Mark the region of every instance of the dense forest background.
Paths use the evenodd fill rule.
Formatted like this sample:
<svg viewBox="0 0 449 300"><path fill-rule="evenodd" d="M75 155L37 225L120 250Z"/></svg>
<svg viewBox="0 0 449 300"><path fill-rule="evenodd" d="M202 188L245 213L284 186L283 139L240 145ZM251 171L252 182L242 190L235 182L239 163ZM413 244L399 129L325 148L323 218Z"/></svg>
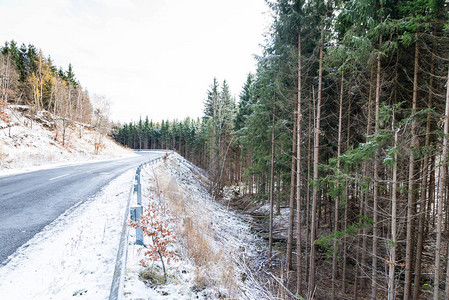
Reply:
<svg viewBox="0 0 449 300"><path fill-rule="evenodd" d="M204 117L197 120L167 121L156 123L147 119L117 127L116 140L132 148L156 148L173 149L209 172L212 192L218 197L225 185L244 184L247 198L270 204L269 224L270 234L268 256L272 256L272 226L276 211L281 205L289 208L288 237L278 269L288 274L287 288L298 297L322 299L449 299L449 192L448 169L449 99L449 75L448 2L441 0L383 0L309 1L278 0L267 2L271 9L273 20L255 74L249 74L236 105L226 82L219 84L215 78L206 95Z"/></svg>

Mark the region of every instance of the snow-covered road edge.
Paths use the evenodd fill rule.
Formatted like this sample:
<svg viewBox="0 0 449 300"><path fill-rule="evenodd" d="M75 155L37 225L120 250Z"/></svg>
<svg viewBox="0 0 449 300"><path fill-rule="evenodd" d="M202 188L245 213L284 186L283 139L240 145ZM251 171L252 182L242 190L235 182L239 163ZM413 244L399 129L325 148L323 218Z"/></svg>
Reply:
<svg viewBox="0 0 449 300"><path fill-rule="evenodd" d="M95 196L72 207L30 240L10 257L8 263L0 268L0 289L2 298L7 299L66 299L76 296L85 299L107 299L109 295L114 269L123 221L124 212L128 202L128 193L135 170L132 169L119 176L106 186Z"/></svg>
<svg viewBox="0 0 449 300"><path fill-rule="evenodd" d="M128 218L129 214L129 210L131 198L133 194L133 189L135 182L135 176L134 174L132 183L129 192L126 209L125 210L123 221L119 245L118 247L116 260L114 272L109 296L109 300L114 300L119 299L119 295L123 294L123 285L127 259L127 248L129 233Z"/></svg>
<svg viewBox="0 0 449 300"><path fill-rule="evenodd" d="M75 166L84 164L88 164L102 162L113 161L132 157L136 157L138 155L133 152L128 154L117 157L111 158L101 158L88 160L74 161L70 162L50 163L36 166L32 166L23 168L11 169L0 169L0 178L3 177L21 174L27 173L44 170L53 169L71 166Z"/></svg>
<svg viewBox="0 0 449 300"><path fill-rule="evenodd" d="M120 299L123 294L125 272L127 263L128 253L129 234L130 230L129 224L130 206L132 200L135 193L134 187L137 182L136 181L138 170L148 165L153 164L153 165L161 160L161 157L159 157L149 161L138 166L134 171L133 179L131 184L128 198L127 205L124 216L119 245L118 249L113 277L109 296L109 300L115 300Z"/></svg>

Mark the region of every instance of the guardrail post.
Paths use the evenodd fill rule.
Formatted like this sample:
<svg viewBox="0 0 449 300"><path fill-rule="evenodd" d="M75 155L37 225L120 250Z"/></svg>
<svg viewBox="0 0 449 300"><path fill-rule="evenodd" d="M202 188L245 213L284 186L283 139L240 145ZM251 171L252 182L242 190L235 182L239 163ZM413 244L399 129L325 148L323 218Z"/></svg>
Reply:
<svg viewBox="0 0 449 300"><path fill-rule="evenodd" d="M141 186L140 182L138 183L137 184L137 203L138 205L142 205L142 199Z"/></svg>
<svg viewBox="0 0 449 300"><path fill-rule="evenodd" d="M143 209L142 206L138 206L136 207L131 207L130 210L130 219L133 221L137 221L139 226L140 224L140 220L143 213ZM139 245L144 245L143 240L143 232L142 228L138 227L136 227L136 244Z"/></svg>

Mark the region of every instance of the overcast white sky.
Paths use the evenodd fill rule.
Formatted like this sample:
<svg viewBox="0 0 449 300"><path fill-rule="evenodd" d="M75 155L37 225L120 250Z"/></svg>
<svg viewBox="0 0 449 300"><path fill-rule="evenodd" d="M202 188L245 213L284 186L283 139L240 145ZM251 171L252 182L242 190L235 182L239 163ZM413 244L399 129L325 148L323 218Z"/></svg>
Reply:
<svg viewBox="0 0 449 300"><path fill-rule="evenodd" d="M270 21L264 0L54 0L0 0L0 43L14 39L17 43L33 44L52 57L56 65L66 69L70 62L79 81L92 94L103 94L111 100L112 119L122 121L136 120L146 115L155 120L202 116L205 94L214 77L221 81L226 79L237 99L248 73L255 70L254 54L260 54L263 35Z"/></svg>

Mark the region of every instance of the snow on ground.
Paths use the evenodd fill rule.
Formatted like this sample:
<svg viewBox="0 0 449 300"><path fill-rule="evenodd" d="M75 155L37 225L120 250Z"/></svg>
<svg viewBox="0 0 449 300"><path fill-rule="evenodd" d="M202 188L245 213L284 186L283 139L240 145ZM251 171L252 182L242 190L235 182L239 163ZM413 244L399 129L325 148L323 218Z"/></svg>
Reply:
<svg viewBox="0 0 449 300"><path fill-rule="evenodd" d="M0 267L0 298L12 300L17 299L70 299L74 297L84 299L107 299L109 295L123 220L124 212L126 208L132 181L134 174L134 170L129 170L114 180L95 196L90 199L71 208L46 227L10 257L10 261L4 266Z"/></svg>
<svg viewBox="0 0 449 300"><path fill-rule="evenodd" d="M166 201L170 205L168 215L172 215L174 222L167 227L174 229L178 240L170 247L178 255L179 261L166 262L167 282L163 283L163 274L159 260L147 268L141 266L140 261L143 257L144 247L135 245L135 231L131 228L128 249L128 263L126 269L123 298L128 299L220 299L274 299L267 288L257 280L255 275L258 271L266 251L264 244L240 215L232 212L213 200L206 188L207 180L200 170L177 154L173 154L158 164L145 167L142 171L142 182L143 204L147 205L151 201ZM116 259L123 219L135 170L130 170L114 180L94 197L71 208L34 237L9 258L9 262L0 268L0 299L67 299L75 297L85 299L107 299L109 295ZM137 205L133 197L131 206Z"/></svg>
<svg viewBox="0 0 449 300"><path fill-rule="evenodd" d="M6 109L6 112L10 118L10 122L6 123L0 120L0 175L8 175L12 173L35 170L37 166L52 164L62 165L62 164L92 160L101 160L132 155L132 151L124 148L120 146L109 137L105 137L101 140L105 147L100 150L98 154L95 153L95 142L98 141L98 133L84 125L76 124L67 129L65 145L63 147L60 130L56 130L55 124L55 117L46 112L42 112L33 117L36 119L32 121L30 116L26 116L27 112L21 112L15 109Z"/></svg>
<svg viewBox="0 0 449 300"><path fill-rule="evenodd" d="M147 167L142 170L142 190L144 207L151 201L165 201L169 204L170 212L174 219L177 241L173 246L181 261L169 263L167 267L168 278L166 283L161 282L161 264L159 259L152 267L142 267L139 262L143 257L144 247L135 245L135 230L130 231L132 235L129 240L127 272L125 278L124 294L126 299L216 299L220 298L235 299L274 299L273 295L254 276L266 251L261 240L243 220L241 216L228 210L223 206L213 200L206 188L206 179L200 170L177 154L173 154L164 162L155 167ZM140 278L146 273L146 283ZM162 191L160 198L156 195Z"/></svg>

